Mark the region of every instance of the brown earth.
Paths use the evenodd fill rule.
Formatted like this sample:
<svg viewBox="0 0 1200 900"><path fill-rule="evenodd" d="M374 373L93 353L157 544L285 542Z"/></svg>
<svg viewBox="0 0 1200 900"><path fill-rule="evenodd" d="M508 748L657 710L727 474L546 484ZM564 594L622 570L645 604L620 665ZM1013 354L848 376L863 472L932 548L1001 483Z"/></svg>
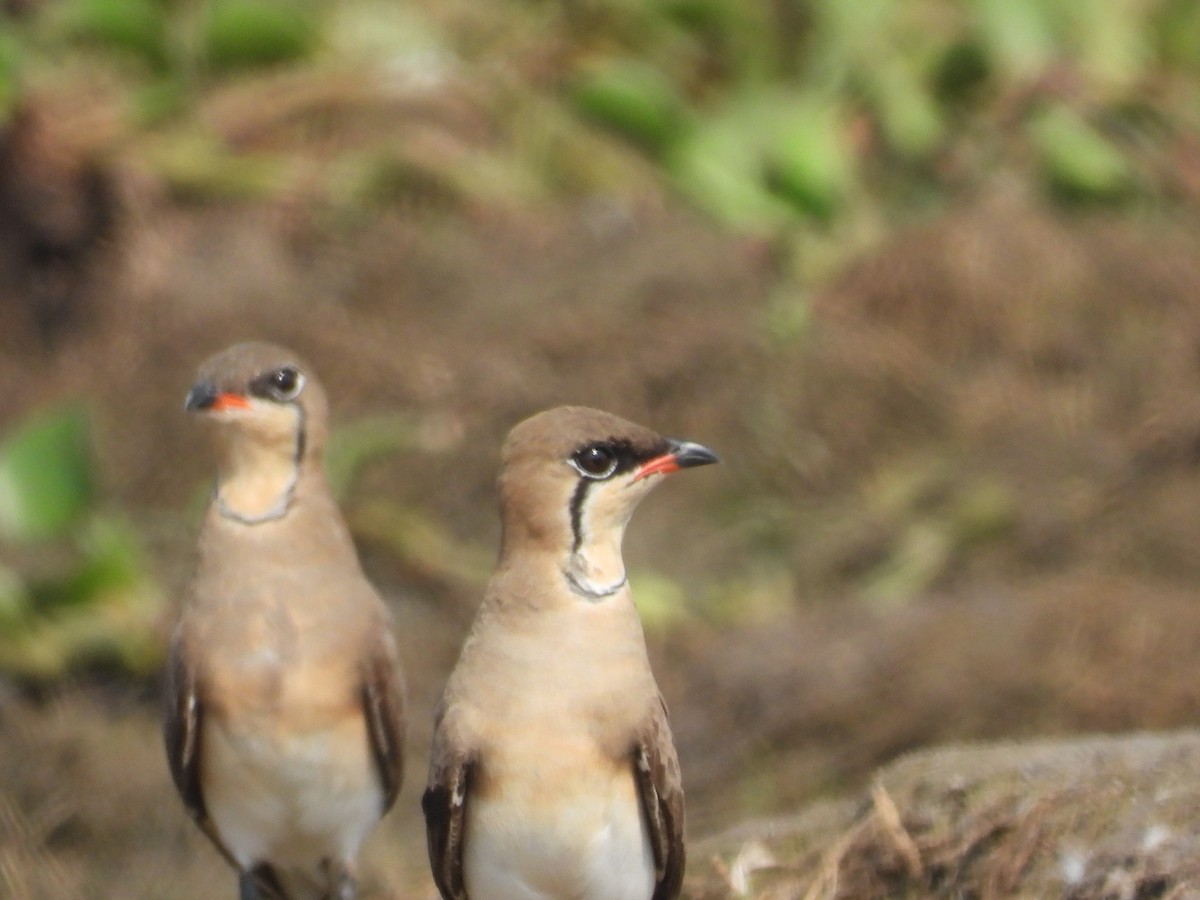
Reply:
<svg viewBox="0 0 1200 900"><path fill-rule="evenodd" d="M416 804L430 711L462 636L496 537L492 481L502 433L526 413L564 401L593 404L718 448L726 464L673 482L639 512L627 551L647 590L685 609L650 631L651 648L680 744L695 839L722 832L749 815L791 810L827 792L859 786L873 769L905 751L946 741L1176 728L1197 722L1200 694L1189 668L1199 636L1200 301L1195 224L1057 218L1003 187L881 245L804 300L771 246L730 236L673 205L591 204L517 212L415 208L345 225L284 204L186 206L122 174L66 159L0 179L0 376L0 431L62 397L84 396L92 416L107 501L144 526L159 576L171 595L186 576L194 503L210 467L179 407L196 362L233 339L265 338L296 346L323 374L340 423L399 412L410 436L406 448L366 465L346 500L368 569L394 605L412 683L414 773L395 813L371 843L366 864L368 896L430 896ZM233 879L183 817L161 762L150 686L83 682L30 694L14 685L0 706L0 886L13 898L210 896ZM701 855L694 896L708 896ZM850 826L828 819L830 842ZM871 850L882 873L896 858Z"/></svg>

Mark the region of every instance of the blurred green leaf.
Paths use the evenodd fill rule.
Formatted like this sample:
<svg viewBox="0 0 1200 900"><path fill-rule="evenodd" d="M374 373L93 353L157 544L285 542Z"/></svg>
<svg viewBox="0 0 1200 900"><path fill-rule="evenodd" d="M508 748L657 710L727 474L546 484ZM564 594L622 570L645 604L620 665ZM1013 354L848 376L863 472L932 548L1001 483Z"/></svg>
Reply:
<svg viewBox="0 0 1200 900"><path fill-rule="evenodd" d="M27 612L29 605L29 601L24 582L14 570L0 563L0 633L9 631L18 625Z"/></svg>
<svg viewBox="0 0 1200 900"><path fill-rule="evenodd" d="M106 516L95 516L80 535L81 558L75 568L60 578L41 579L17 590L28 595L28 602L11 608L6 628L0 629L0 670L28 678L47 679L60 678L72 669L106 666L141 675L149 674L161 664L164 643L159 630L163 597L148 573L137 532L126 522ZM0 576L0 602L6 589Z"/></svg>
<svg viewBox="0 0 1200 900"><path fill-rule="evenodd" d="M784 617L793 610L797 595L794 573L787 566L772 563L767 565L757 564L737 573L732 579L712 585L700 601L700 613L708 621L717 625L744 627L751 624L767 623ZM640 575L635 587L638 607L642 609L642 584ZM681 618L691 610L683 606L674 612L675 618Z"/></svg>
<svg viewBox="0 0 1200 900"><path fill-rule="evenodd" d="M742 84L758 83L779 72L781 49L787 55L793 51L795 34L788 28L780 28L780 18L789 21L805 16L801 11L782 11L765 4L748 3L743 0L658 0L658 12L688 35L684 46L689 46L694 54L701 47L705 75Z"/></svg>
<svg viewBox="0 0 1200 900"><path fill-rule="evenodd" d="M711 213L736 227L769 231L799 220L797 214L828 223L854 184L854 158L838 108L824 98L764 89L733 100L722 114L712 115L694 130L667 161L680 188Z"/></svg>
<svg viewBox="0 0 1200 900"><path fill-rule="evenodd" d="M1138 5L1127 0L1074 0L1062 8L1070 17L1070 23L1080 62L1091 78L1102 88L1126 87L1142 76L1149 58L1150 45L1144 24L1145 15Z"/></svg>
<svg viewBox="0 0 1200 900"><path fill-rule="evenodd" d="M807 101L793 104L791 108L780 111L776 132L770 138L764 157L766 184L775 193L804 213L823 222L831 220L837 207L850 188L853 177L851 166L852 152L844 136L844 127L835 108L821 101Z"/></svg>
<svg viewBox="0 0 1200 900"><path fill-rule="evenodd" d="M768 169L764 145L770 136L769 125L763 121L763 107L773 105L773 101L756 96L748 99L739 98L729 104L724 111L709 116L681 142L667 158L667 166L678 187L703 209L731 225L753 231L773 231L794 218L794 211L786 201L770 188L767 181Z"/></svg>
<svg viewBox="0 0 1200 900"><path fill-rule="evenodd" d="M161 69L168 60L166 16L164 6L155 0L73 0L63 14L69 31L76 37L97 42L139 58L155 69Z"/></svg>
<svg viewBox="0 0 1200 900"><path fill-rule="evenodd" d="M630 582L634 587L637 609L647 632L654 634L667 632L687 619L692 614L687 605L687 597L681 586L672 579L652 571L640 571L630 575Z"/></svg>
<svg viewBox="0 0 1200 900"><path fill-rule="evenodd" d="M143 579L146 569L137 535L130 528L110 519L94 518L81 536L80 543L83 558L78 568L67 576L48 581L35 582L29 586L34 609L41 614L72 607L85 607L114 592L120 592L137 584Z"/></svg>
<svg viewBox="0 0 1200 900"><path fill-rule="evenodd" d="M223 72L269 65L301 59L315 47L318 36L318 25L315 17L300 4L283 0L211 0L208 6L202 37L203 58L214 71Z"/></svg>
<svg viewBox="0 0 1200 900"><path fill-rule="evenodd" d="M909 66L896 57L890 63L873 69L869 83L872 102L889 146L906 159L914 160L927 157L936 147L944 132L942 117L930 88L919 80Z"/></svg>
<svg viewBox="0 0 1200 900"><path fill-rule="evenodd" d="M1153 25L1160 53L1164 62L1182 67L1193 72L1200 71L1200 3L1195 0L1167 0Z"/></svg>
<svg viewBox="0 0 1200 900"><path fill-rule="evenodd" d="M950 563L954 547L952 536L942 522L921 519L913 522L905 528L883 563L868 573L862 588L863 597L870 603L882 607L900 606L912 601L929 589Z"/></svg>
<svg viewBox="0 0 1200 900"><path fill-rule="evenodd" d="M1131 185L1131 170L1120 150L1075 111L1062 105L1055 105L1040 111L1030 123L1031 136L1039 153L1047 176L1052 185L1068 199L1083 200L1112 199L1124 193Z"/></svg>
<svg viewBox="0 0 1200 900"><path fill-rule="evenodd" d="M7 122L16 107L20 96L21 82L20 68L21 52L20 40L14 29L0 23L0 126Z"/></svg>
<svg viewBox="0 0 1200 900"><path fill-rule="evenodd" d="M15 540L34 540L61 537L80 521L92 499L91 461L87 433L87 418L82 406L72 404L41 415L28 422L0 446L0 534Z"/></svg>
<svg viewBox="0 0 1200 900"><path fill-rule="evenodd" d="M684 131L688 117L685 103L672 83L651 64L636 59L622 59L603 63L581 73L570 87L570 98L576 110L585 117L604 125L639 143L652 152L660 153L677 140Z"/></svg>
<svg viewBox="0 0 1200 900"><path fill-rule="evenodd" d="M290 173L279 158L266 154L235 153L212 135L186 131L174 131L155 141L145 143L142 148L142 157L170 187L178 198L188 200L268 198L283 188Z"/></svg>
<svg viewBox="0 0 1200 900"><path fill-rule="evenodd" d="M787 289L777 288L769 298L764 319L765 330L772 343L779 345L789 344L809 332L812 324L812 310L808 295L797 285L791 285Z"/></svg>
<svg viewBox="0 0 1200 900"><path fill-rule="evenodd" d="M1011 530L1016 520L1016 501L1011 491L1001 483L985 479L974 481L962 490L951 511L956 540L960 547L968 547L989 541Z"/></svg>
<svg viewBox="0 0 1200 900"><path fill-rule="evenodd" d="M384 500L374 500L353 506L346 515L355 538L377 542L386 547L413 578L476 591L487 582L494 560L488 551L458 541L433 519L419 511L405 508Z"/></svg>
<svg viewBox="0 0 1200 900"><path fill-rule="evenodd" d="M976 99L980 89L992 74L985 50L977 40L959 40L946 47L937 63L934 78L934 87L936 95L942 103L956 107L963 106Z"/></svg>
<svg viewBox="0 0 1200 900"><path fill-rule="evenodd" d="M661 9L664 13L677 22L691 29L725 32L733 29L746 13L746 8L751 5L732 0L660 0Z"/></svg>
<svg viewBox="0 0 1200 900"><path fill-rule="evenodd" d="M330 484L336 497L344 499L361 468L372 460L396 454L419 446L418 426L411 417L400 415L383 415L364 419L338 427L331 436L326 454L326 466Z"/></svg>
<svg viewBox="0 0 1200 900"><path fill-rule="evenodd" d="M86 412L77 404L70 404L32 418L0 445L0 537L29 543L24 565L0 566L0 670L26 677L55 678L78 666L111 665L143 675L159 663L162 650L158 626L161 598L142 555L139 534L125 522L94 511L92 461L88 446Z"/></svg>
<svg viewBox="0 0 1200 900"><path fill-rule="evenodd" d="M1050 64L1056 55L1057 43L1053 18L1053 5L1045 0L972 0L978 23L979 35L999 67L1005 70L1010 77L1024 78L1036 75Z"/></svg>
<svg viewBox="0 0 1200 900"><path fill-rule="evenodd" d="M172 77L163 77L135 92L132 98L133 112L140 124L149 127L161 124L172 117L185 111L191 96L183 79Z"/></svg>

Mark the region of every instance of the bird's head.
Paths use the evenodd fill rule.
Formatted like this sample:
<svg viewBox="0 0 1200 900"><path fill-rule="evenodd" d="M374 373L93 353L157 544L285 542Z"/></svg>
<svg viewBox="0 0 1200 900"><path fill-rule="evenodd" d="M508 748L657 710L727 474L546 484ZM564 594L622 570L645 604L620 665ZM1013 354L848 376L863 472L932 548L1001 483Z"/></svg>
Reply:
<svg viewBox="0 0 1200 900"><path fill-rule="evenodd" d="M639 501L671 471L719 462L716 453L700 444L672 439L608 413L588 408L567 406L540 413L513 427L503 448L500 487L505 551L513 550L512 542L527 542L562 555L568 576L577 578L584 592L601 592L625 579L620 547L625 528Z"/></svg>
<svg viewBox="0 0 1200 900"><path fill-rule="evenodd" d="M198 371L197 378L186 397L185 409L213 422L220 459L218 501L247 507L242 514L251 520L264 514L263 503L273 510L277 502L268 502L267 495L290 492L304 466L317 465L326 439L327 400L311 369L292 351L268 343L250 342L234 345L203 362Z"/></svg>

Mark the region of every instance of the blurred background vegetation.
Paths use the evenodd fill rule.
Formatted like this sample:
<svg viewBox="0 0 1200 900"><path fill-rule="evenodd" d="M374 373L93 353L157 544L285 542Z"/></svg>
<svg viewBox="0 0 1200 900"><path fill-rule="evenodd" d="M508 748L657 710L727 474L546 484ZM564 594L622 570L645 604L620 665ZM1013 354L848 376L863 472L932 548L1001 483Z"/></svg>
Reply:
<svg viewBox="0 0 1200 900"><path fill-rule="evenodd" d="M719 449L727 465L664 490L639 517L628 548L658 670L674 710L700 832L837 788L903 749L952 738L1176 725L1196 720L1200 696L1173 671L1200 633L1196 461L1200 456L1200 231L1200 3L1195 0L411 0L6 0L0 22L0 675L7 688L0 723L18 749L0 767L28 787L0 797L24 830L0 872L14 896L95 895L96 866L78 832L118 832L125 810L48 806L27 757L74 740L87 749L111 737L114 695L133 735L153 734L151 696L211 466L179 408L195 363L230 341L255 337L291 344L313 360L330 388L337 417L330 466L369 571L398 609L419 717L435 697L489 569L496 537L491 483L499 440L518 418L556 402L590 402ZM161 862L143 867L128 895L192 896ZM379 868L384 886L420 880L420 854ZM190 844L198 885L216 864ZM94 731L82 738L63 723L62 708ZM160 828L184 828L170 809Z"/></svg>
<svg viewBox="0 0 1200 900"><path fill-rule="evenodd" d="M646 198L690 204L729 232L768 240L781 270L764 325L786 341L805 327L812 288L902 224L927 219L997 184L1017 183L1057 209L1102 208L1134 219L1192 211L1200 187L1200 4L1186 0L1080 3L1067 0L945 0L808 3L693 0L499 3L285 3L274 0L66 0L9 3L0 34L0 113L5 118L10 182L39 177L18 168L47 164L26 154L76 155L60 164L116 173L131 168L179 205L288 201L339 226L431 198L454 210L608 201L615 211ZM106 626L73 621L148 594L135 534L112 513L89 514L97 499L84 410L68 399L58 411L11 423L4 461L4 536L13 549L66 542L70 561L61 579L13 561L3 568L3 610L20 649L7 656L14 670L50 674L106 645L92 627L124 636L108 646L122 664L144 674L155 655L121 646L153 618L114 615ZM982 485L962 501L962 537L929 535L868 592L889 593L891 580L927 580L919 569L943 566L954 545L1001 526L1007 514L1000 491ZM437 108L467 105L480 135L459 136L457 145L395 125L393 104L425 94L431 116L464 114ZM32 195L9 216L53 219ZM59 649L43 627L71 608Z"/></svg>

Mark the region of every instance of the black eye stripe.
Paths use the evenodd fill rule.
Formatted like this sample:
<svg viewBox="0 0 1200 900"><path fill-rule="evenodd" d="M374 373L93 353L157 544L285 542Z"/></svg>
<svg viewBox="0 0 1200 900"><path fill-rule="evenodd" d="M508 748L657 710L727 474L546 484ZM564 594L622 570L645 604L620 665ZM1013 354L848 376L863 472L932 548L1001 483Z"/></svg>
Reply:
<svg viewBox="0 0 1200 900"><path fill-rule="evenodd" d="M647 461L668 451L670 446L664 441L636 446L627 438L610 437L604 440L590 442L579 447L569 458L569 462L585 479L599 481L630 471Z"/></svg>
<svg viewBox="0 0 1200 900"><path fill-rule="evenodd" d="M572 536L572 553L578 551L583 539L583 511L590 489L617 474L631 471L647 461L669 451L669 445L664 439L649 445L635 446L628 438L609 438L601 441L594 441L583 445L571 454L568 460L580 475L568 505L568 511ZM600 450L612 455L612 468L602 475L592 474L586 469L584 457L591 451Z"/></svg>
<svg viewBox="0 0 1200 900"><path fill-rule="evenodd" d="M304 375L292 366L282 366L259 375L250 381L249 392L254 396L278 402L289 402L298 396L304 385Z"/></svg>

